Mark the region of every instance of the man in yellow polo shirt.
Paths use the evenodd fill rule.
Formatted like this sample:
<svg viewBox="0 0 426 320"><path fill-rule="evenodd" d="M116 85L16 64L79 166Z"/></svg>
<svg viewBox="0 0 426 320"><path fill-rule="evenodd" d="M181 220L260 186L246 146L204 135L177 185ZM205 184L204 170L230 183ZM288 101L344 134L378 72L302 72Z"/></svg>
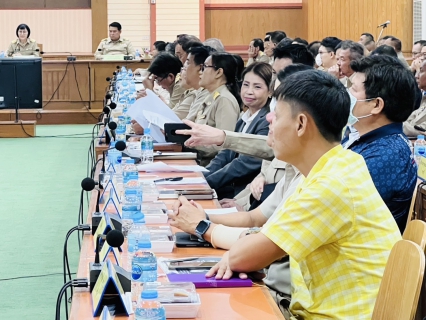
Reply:
<svg viewBox="0 0 426 320"><path fill-rule="evenodd" d="M296 319L371 319L372 313L385 266L392 247L401 237L396 222L375 187L363 157L349 150L344 150L340 144L341 131L346 124L349 114L350 99L343 85L336 79L326 73L317 70L300 72L290 76L275 92L277 102L276 111L268 116L271 123L270 132L273 138L273 147L275 155L278 159L294 165L305 177L280 210L269 219L260 233L246 236L237 241L223 257L222 261L209 271L208 275L226 279L231 277L233 272L241 272L240 277L247 277L244 273L259 270L288 254L290 258L292 293L290 310Z"/></svg>

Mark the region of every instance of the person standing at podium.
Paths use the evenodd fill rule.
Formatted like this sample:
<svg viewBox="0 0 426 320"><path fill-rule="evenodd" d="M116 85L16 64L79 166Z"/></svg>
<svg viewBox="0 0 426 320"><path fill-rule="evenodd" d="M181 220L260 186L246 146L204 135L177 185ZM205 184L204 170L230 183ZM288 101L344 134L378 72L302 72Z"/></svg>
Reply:
<svg viewBox="0 0 426 320"><path fill-rule="evenodd" d="M29 38L31 32L29 27L25 24L21 24L16 28L16 32L17 40L12 41L7 51L7 55L8 57L24 55L26 56L30 55L39 56L39 52L37 42L33 39Z"/></svg>
<svg viewBox="0 0 426 320"><path fill-rule="evenodd" d="M122 55L135 56L135 50L130 40L121 37L121 33L122 27L120 23L116 22L112 22L109 26L109 38L106 38L101 41L94 55L96 59L101 60L103 55Z"/></svg>

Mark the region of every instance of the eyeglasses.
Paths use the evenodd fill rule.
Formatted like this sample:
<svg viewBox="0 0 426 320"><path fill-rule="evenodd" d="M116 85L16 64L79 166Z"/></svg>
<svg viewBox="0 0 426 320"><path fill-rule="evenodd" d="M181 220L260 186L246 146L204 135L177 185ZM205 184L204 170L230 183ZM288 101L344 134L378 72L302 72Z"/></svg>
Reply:
<svg viewBox="0 0 426 320"><path fill-rule="evenodd" d="M203 64L201 66L201 71L204 72L205 68L212 68L217 69L217 67L213 65L209 65Z"/></svg>
<svg viewBox="0 0 426 320"><path fill-rule="evenodd" d="M154 80L158 83L156 84L160 84L165 78L166 77L160 78L158 77Z"/></svg>

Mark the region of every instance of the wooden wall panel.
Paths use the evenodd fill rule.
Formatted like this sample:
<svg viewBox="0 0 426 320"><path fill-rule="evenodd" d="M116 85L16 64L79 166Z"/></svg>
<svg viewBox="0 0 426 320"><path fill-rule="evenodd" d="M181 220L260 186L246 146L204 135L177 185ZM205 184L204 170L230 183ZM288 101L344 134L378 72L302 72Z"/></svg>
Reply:
<svg viewBox="0 0 426 320"><path fill-rule="evenodd" d="M122 26L122 36L132 41L133 46L141 51L141 48L150 47L150 3L146 0L108 0L108 22L105 26L106 38L108 35L108 24L115 21L119 22Z"/></svg>
<svg viewBox="0 0 426 320"><path fill-rule="evenodd" d="M206 5L207 4L242 4L261 3L302 3L302 0L267 0L263 1L259 0L205 0Z"/></svg>
<svg viewBox="0 0 426 320"><path fill-rule="evenodd" d="M108 23L108 5L107 0L91 0L92 10L91 9L92 21L92 52L95 52L99 44L102 39L108 36L108 31L107 27Z"/></svg>
<svg viewBox="0 0 426 320"><path fill-rule="evenodd" d="M185 33L195 35L199 38L200 32L200 0L182 0L178 1L174 0L157 0L156 5L156 34L157 40L162 40L170 43L176 39L176 35Z"/></svg>
<svg viewBox="0 0 426 320"><path fill-rule="evenodd" d="M307 33L303 26L303 18L302 9L241 9L237 10L206 10L205 18L206 30L206 38L214 37L221 39L225 46L248 45L252 38L263 38L266 32L276 30L284 30L289 37L306 37Z"/></svg>
<svg viewBox="0 0 426 320"><path fill-rule="evenodd" d="M344 39L358 40L361 33L368 32L372 34L377 38L381 30L376 27L388 20L392 21L388 28L384 31L383 35L393 35L401 39L404 52L410 52L413 40L413 0L307 0L302 0L303 12L304 19L308 22L308 31L307 33L308 41L320 40L327 36L334 36Z"/></svg>
<svg viewBox="0 0 426 320"><path fill-rule="evenodd" d="M11 41L16 39L15 30L20 23L24 23L28 24L31 30L31 37L39 43L43 44L43 50L47 52L59 52L68 51L74 53L92 52L91 28L92 29L91 9L81 9L79 10L0 10L0 46L0 51L7 50Z"/></svg>

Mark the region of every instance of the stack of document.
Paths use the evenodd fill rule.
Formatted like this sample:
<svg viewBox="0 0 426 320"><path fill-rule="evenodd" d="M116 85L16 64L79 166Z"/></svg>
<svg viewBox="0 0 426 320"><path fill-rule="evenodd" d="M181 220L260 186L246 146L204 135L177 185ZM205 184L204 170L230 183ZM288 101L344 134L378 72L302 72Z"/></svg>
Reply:
<svg viewBox="0 0 426 320"><path fill-rule="evenodd" d="M205 168L201 166L197 165L169 165L163 162L155 162L153 163L137 165L138 171L153 172L207 172L209 171Z"/></svg>

